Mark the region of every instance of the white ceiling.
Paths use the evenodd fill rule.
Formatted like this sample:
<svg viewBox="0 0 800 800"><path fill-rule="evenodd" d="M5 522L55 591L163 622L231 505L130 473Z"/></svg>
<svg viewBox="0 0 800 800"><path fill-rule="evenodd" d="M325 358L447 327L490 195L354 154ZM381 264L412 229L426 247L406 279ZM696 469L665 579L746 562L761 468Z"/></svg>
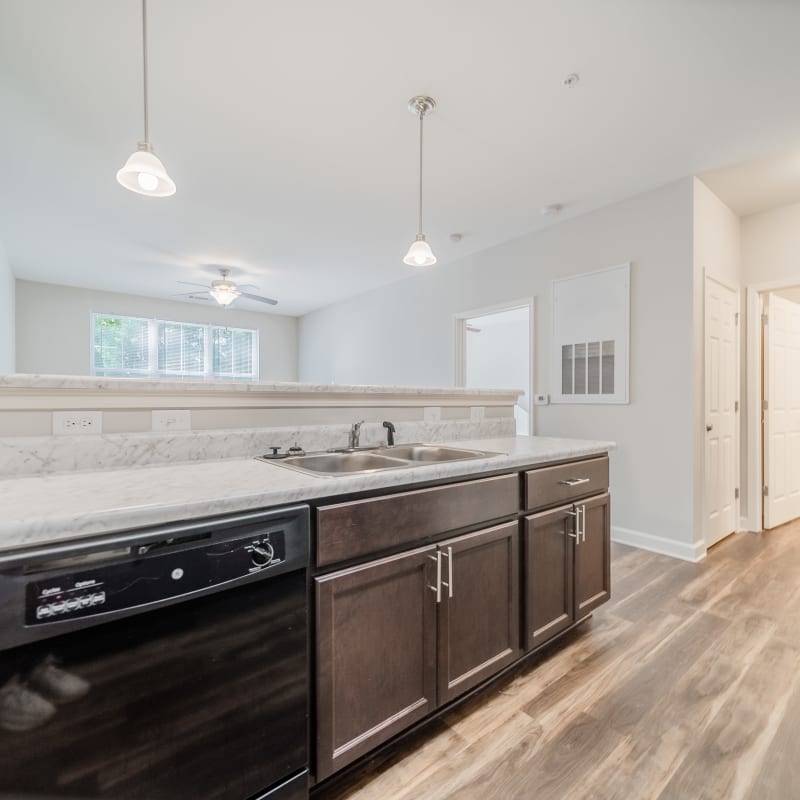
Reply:
<svg viewBox="0 0 800 800"><path fill-rule="evenodd" d="M545 203L565 203L562 219L681 177L797 145L800 126L798 95L800 4L791 0L496 0L268 2L261 0L150 0L151 138L179 189L170 199L144 198L121 189L114 177L142 134L139 0L1 0L0 16L0 235L19 278L163 296L181 292L177 280L204 281L214 277L214 263L234 265L233 278L281 301L271 312L297 314L412 274L401 260L415 233L416 123L405 108L410 95L428 92L440 105L426 124L426 230L441 264L552 223L538 213ZM577 89L564 89L561 80L573 70L582 76ZM450 243L448 233L464 232L461 243Z"/></svg>
<svg viewBox="0 0 800 800"><path fill-rule="evenodd" d="M706 185L736 213L743 217L800 202L800 137L798 135L796 147L771 155L767 158L761 158L704 172L700 176Z"/></svg>

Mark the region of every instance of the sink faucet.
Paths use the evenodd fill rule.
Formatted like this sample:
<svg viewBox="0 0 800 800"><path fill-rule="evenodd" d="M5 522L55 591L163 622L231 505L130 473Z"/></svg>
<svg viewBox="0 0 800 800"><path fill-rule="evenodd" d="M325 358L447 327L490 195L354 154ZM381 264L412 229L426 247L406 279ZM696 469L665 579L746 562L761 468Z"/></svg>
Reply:
<svg viewBox="0 0 800 800"><path fill-rule="evenodd" d="M359 447L360 439L360 430L363 423L364 425L364 420L352 424L349 436L349 448L354 449Z"/></svg>
<svg viewBox="0 0 800 800"><path fill-rule="evenodd" d="M391 447L395 444L394 438L395 434L395 427L393 423L389 421L383 421L382 426L387 429L387 445Z"/></svg>

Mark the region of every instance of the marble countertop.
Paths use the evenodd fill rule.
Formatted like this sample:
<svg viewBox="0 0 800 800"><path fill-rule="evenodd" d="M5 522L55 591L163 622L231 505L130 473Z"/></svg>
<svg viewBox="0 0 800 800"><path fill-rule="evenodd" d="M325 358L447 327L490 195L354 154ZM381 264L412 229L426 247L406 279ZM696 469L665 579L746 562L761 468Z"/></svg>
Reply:
<svg viewBox="0 0 800 800"><path fill-rule="evenodd" d="M467 461L419 465L380 472L319 478L253 459L231 459L172 465L144 466L98 472L81 472L34 477L0 479L0 552L153 525L293 503L363 491L404 486L446 478L477 475L481 473L603 453L616 447L613 442L558 438L517 436L442 443L456 447L488 451L498 455Z"/></svg>
<svg viewBox="0 0 800 800"><path fill-rule="evenodd" d="M102 392L138 393L170 392L214 394L227 393L334 396L339 395L368 395L435 396L515 399L524 391L520 389L491 389L456 387L431 387L355 384L320 384L285 381L277 382L221 381L199 381L63 375L13 374L0 374L0 389L9 391L34 389Z"/></svg>

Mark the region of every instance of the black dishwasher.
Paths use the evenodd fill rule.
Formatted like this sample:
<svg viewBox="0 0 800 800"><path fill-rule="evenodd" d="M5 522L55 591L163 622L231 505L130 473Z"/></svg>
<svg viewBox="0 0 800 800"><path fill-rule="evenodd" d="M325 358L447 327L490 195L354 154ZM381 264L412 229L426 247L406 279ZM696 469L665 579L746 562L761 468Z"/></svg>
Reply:
<svg viewBox="0 0 800 800"><path fill-rule="evenodd" d="M309 509L305 505L151 529L0 556L0 798L19 800L113 798L117 800L299 800L307 797L308 715L307 571L309 556Z"/></svg>

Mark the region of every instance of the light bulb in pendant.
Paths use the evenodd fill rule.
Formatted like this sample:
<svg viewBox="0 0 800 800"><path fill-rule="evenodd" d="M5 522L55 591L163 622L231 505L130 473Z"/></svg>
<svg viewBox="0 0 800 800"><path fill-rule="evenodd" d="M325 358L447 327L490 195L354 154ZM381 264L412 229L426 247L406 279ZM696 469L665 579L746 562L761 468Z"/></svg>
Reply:
<svg viewBox="0 0 800 800"><path fill-rule="evenodd" d="M144 172L140 172L137 176L137 181L141 189L147 192L153 192L158 186L158 178L154 175Z"/></svg>

